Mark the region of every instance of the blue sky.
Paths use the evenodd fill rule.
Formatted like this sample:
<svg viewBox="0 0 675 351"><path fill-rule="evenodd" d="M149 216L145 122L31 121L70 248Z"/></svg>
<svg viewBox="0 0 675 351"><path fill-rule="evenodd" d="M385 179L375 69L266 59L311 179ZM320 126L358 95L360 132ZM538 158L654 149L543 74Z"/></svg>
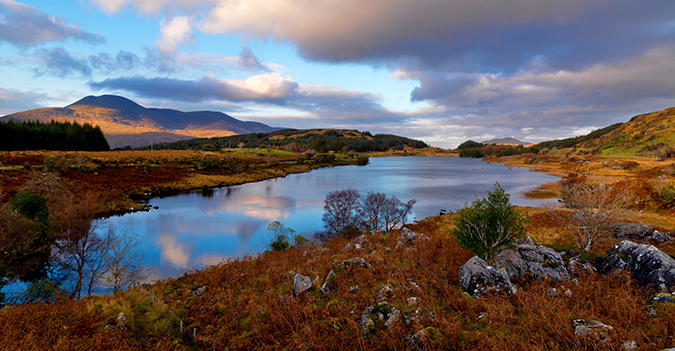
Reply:
<svg viewBox="0 0 675 351"><path fill-rule="evenodd" d="M274 126L297 128L336 127L402 135L423 140L434 146L453 147L468 139L481 140L511 136L530 142L577 135L644 113L675 106L675 1L593 0L542 1L538 0L313 0L88 0L28 1L0 0L0 115L41 107L65 106L87 95L118 94L132 99L145 106L173 108L188 111L208 109L222 111L238 119L259 121Z"/></svg>

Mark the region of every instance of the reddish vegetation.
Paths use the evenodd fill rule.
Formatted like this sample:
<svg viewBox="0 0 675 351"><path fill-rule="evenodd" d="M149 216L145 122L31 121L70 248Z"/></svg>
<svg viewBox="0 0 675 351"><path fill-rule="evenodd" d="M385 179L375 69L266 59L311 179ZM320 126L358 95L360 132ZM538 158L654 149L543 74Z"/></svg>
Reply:
<svg viewBox="0 0 675 351"><path fill-rule="evenodd" d="M672 331L675 327L675 309L667 305L657 305L651 314L644 302L650 294L636 288L627 276L584 276L576 283L562 283L573 292L571 297L550 297L545 292L558 284L532 282L510 298L502 297L472 298L461 291L457 270L473 254L457 246L444 229L445 217L436 217L422 222L412 229L430 235L431 239L402 249L394 249L400 231L369 236L366 248L358 252L342 250L348 241L339 237L324 245L332 251L316 256L302 254L309 249L302 248L247 257L197 271L150 286L147 295L143 290L132 289L114 296L44 305L14 306L0 311L0 334L3 347L9 349L39 349L56 347L62 349L231 349L391 350L408 348L404 338L426 327L428 337L422 349L491 350L570 350L618 350L625 341L635 341L641 350L657 350L672 346ZM395 291L386 299L406 317L419 316L407 323L402 319L391 328L379 328L374 334L363 337L359 329L361 313L376 302L376 293L384 284L390 284ZM598 320L613 327L610 340L600 343L575 339L572 321L578 318ZM336 274L330 296L323 296L318 288L330 270L339 266L341 261L358 256L364 257L373 267L347 266ZM293 297L293 277L290 271L321 278L310 291ZM134 322L133 326L121 331L115 325L115 318L121 310ZM204 285L206 290L200 297L192 292ZM418 305L410 305L406 300L411 297L418 297ZM180 320L184 322L185 334L178 333ZM155 306L151 302L153 290L155 295Z"/></svg>

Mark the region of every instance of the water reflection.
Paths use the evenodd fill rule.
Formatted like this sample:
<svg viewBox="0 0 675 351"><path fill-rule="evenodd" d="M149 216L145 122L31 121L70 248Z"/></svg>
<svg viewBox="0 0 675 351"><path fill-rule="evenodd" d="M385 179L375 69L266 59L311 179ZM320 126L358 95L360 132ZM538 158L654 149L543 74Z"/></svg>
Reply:
<svg viewBox="0 0 675 351"><path fill-rule="evenodd" d="M323 169L266 181L225 188L205 190L163 198L150 199L148 203L160 209L135 213L109 219L119 229L134 232L143 238L142 249L146 255L144 264L155 269L160 277L177 276L185 270L218 263L225 259L262 251L269 234L266 230L267 224L276 220L308 237L314 232L322 229L323 200L328 192L351 187L360 191L363 196L369 191L381 192L407 202L414 198L418 200L413 210L414 219L419 219L438 214L442 209L452 211L492 189L496 180L511 195L512 202L519 205L536 205L535 201L523 199L518 194L540 184L557 180L558 178L520 168L509 168L499 164L488 164L479 160L437 157L371 158L371 164L365 167L353 166Z"/></svg>

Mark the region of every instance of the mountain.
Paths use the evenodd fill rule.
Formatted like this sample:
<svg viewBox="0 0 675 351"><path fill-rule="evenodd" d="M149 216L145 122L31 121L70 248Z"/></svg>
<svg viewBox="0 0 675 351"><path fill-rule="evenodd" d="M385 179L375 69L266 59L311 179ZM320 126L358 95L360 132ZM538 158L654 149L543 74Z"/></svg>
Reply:
<svg viewBox="0 0 675 351"><path fill-rule="evenodd" d="M2 117L19 121L30 120L38 120L43 122L58 121L66 121L98 125L104 133L108 142L112 148L128 145L134 147L148 145L152 143L165 142L197 138L228 136L241 134L267 132L280 130L261 123L240 121L221 112L207 111L186 112L170 109L146 108L124 97L112 95L88 96L74 103L63 108L42 108L12 114Z"/></svg>
<svg viewBox="0 0 675 351"><path fill-rule="evenodd" d="M511 137L506 137L506 138L487 140L489 141L483 141L480 143L487 144L508 145L530 145L527 143L523 142Z"/></svg>

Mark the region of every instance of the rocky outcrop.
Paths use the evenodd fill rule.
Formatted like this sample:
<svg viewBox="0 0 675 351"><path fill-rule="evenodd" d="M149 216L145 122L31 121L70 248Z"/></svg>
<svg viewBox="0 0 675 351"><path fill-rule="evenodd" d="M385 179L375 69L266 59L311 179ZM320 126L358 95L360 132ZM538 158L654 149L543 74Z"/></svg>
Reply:
<svg viewBox="0 0 675 351"><path fill-rule="evenodd" d="M579 341L592 342L597 342L608 341L610 336L609 334L613 329L613 327L594 320L577 319L572 322L573 327L575 336Z"/></svg>
<svg viewBox="0 0 675 351"><path fill-rule="evenodd" d="M643 288L653 289L660 292L672 292L675 288L675 259L651 245L638 244L628 241L623 241L608 249L606 253L610 255L614 254L618 254L620 258L625 257L625 269L630 271L633 279Z"/></svg>
<svg viewBox="0 0 675 351"><path fill-rule="evenodd" d="M353 249L358 251L364 248L369 244L366 235L361 235L353 240L345 246L344 251L348 250Z"/></svg>
<svg viewBox="0 0 675 351"><path fill-rule="evenodd" d="M320 289L321 293L325 296L329 295L331 291L330 288L333 276L335 275L334 270L331 270L326 277L326 278Z"/></svg>
<svg viewBox="0 0 675 351"><path fill-rule="evenodd" d="M402 228L402 234L398 239L396 244L395 249L399 249L404 247L410 245L414 244L423 240L431 240L428 236L420 233L416 233L406 228Z"/></svg>
<svg viewBox="0 0 675 351"><path fill-rule="evenodd" d="M388 329L400 320L401 316L401 312L390 304L386 302L381 302L377 304L367 307L361 315L360 324L359 324L362 336L366 336L374 332L378 329L383 327Z"/></svg>
<svg viewBox="0 0 675 351"><path fill-rule="evenodd" d="M647 225L635 223L618 223L611 226L613 237L620 239L629 239L640 242L649 241L658 244L671 240L670 236L663 234Z"/></svg>
<svg viewBox="0 0 675 351"><path fill-rule="evenodd" d="M490 293L504 293L509 295L515 293L516 289L507 276L495 268L487 264L487 262L475 255L461 267L459 271L460 280L460 284L464 290L474 296L478 296Z"/></svg>
<svg viewBox="0 0 675 351"><path fill-rule="evenodd" d="M294 292L295 296L298 296L312 287L312 283L311 279L307 276L304 276L300 274L295 274L294 279Z"/></svg>
<svg viewBox="0 0 675 351"><path fill-rule="evenodd" d="M507 249L498 253L495 258L495 266L501 271L506 273L510 280L526 280L531 279L538 282L546 280L557 282L571 280L568 271L560 254L549 247L534 244L531 240L527 243L518 244L515 250Z"/></svg>

